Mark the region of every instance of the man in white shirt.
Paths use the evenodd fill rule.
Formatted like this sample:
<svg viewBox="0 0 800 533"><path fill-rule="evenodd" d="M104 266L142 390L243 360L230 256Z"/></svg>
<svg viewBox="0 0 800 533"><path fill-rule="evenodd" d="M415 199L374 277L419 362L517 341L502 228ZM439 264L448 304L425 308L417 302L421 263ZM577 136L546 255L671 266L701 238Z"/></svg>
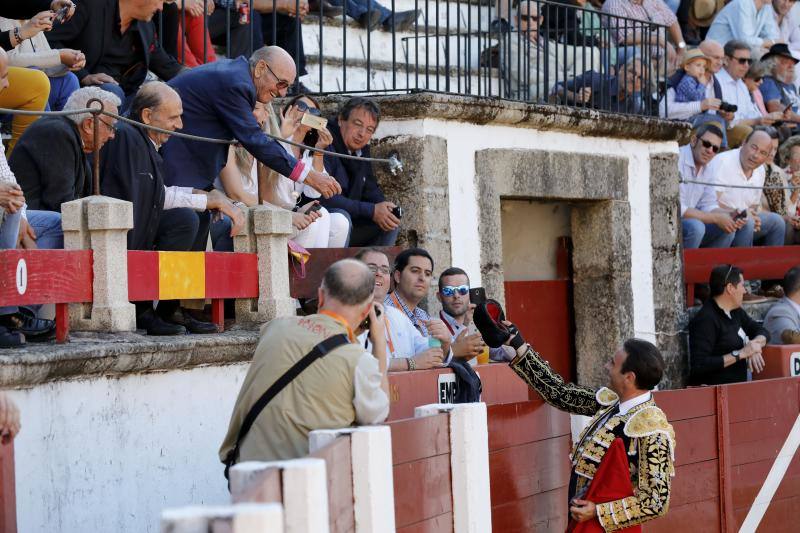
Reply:
<svg viewBox="0 0 800 533"><path fill-rule="evenodd" d="M706 173L710 181L716 183L718 205L723 209L733 210L747 218L747 224L737 231L732 246L750 246L754 244L769 246L779 246L784 244L785 222L780 215L770 212L760 212L762 191L765 178L765 169L764 164L772 151L772 139L769 133L761 128L756 128L745 138L741 148L728 151L714 158L708 166ZM753 188L738 188L744 186ZM736 187L725 187L731 185Z"/></svg>
<svg viewBox="0 0 800 533"><path fill-rule="evenodd" d="M444 359L442 348L438 346L431 347L428 337L423 336L401 310L390 306L385 306L383 319L385 323L387 354L389 360L388 371L399 371L418 370L441 367ZM375 283L373 298L376 303L383 303L390 288L390 269L388 256L377 248L364 248L354 257L366 264L375 277ZM370 348L366 331L358 339L366 348Z"/></svg>
<svg viewBox="0 0 800 533"><path fill-rule="evenodd" d="M738 107L734 113L722 111L718 113L728 121L727 127L728 147L738 147L742 138L746 136L754 125L771 125L777 120L782 120L782 113L773 113L763 116L753 101L743 79L753 62L751 50L746 42L733 40L726 43L724 47L725 56L723 60L724 68L718 73L717 78L721 86L723 102Z"/></svg>
<svg viewBox="0 0 800 533"><path fill-rule="evenodd" d="M690 143L681 147L679 151L680 199L684 250L701 247L716 248L730 247L737 233L746 223L744 218L733 219L735 212L721 209L717 202L716 192L713 186L693 182L710 182L711 178L706 174L707 166L720 150L723 136L722 130L715 125L707 123L699 127L691 139Z"/></svg>

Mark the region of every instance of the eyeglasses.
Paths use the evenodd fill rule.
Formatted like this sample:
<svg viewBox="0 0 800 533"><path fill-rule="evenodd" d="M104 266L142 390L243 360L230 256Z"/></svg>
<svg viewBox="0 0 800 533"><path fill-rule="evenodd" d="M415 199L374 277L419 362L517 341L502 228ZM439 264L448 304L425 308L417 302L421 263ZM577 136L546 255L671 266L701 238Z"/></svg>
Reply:
<svg viewBox="0 0 800 533"><path fill-rule="evenodd" d="M112 132L116 133L117 129L117 125L114 123L110 123L98 118L98 121L102 123Z"/></svg>
<svg viewBox="0 0 800 533"><path fill-rule="evenodd" d="M294 105L302 112L306 112L312 115L317 116L321 116L321 111L316 108L308 106L309 105L299 99Z"/></svg>
<svg viewBox="0 0 800 533"><path fill-rule="evenodd" d="M280 90L288 88L291 83L278 77L271 68L265 61L264 63L266 67L272 75L277 81L276 87Z"/></svg>
<svg viewBox="0 0 800 533"><path fill-rule="evenodd" d="M708 141L704 139L700 139L700 141L702 145L705 149L711 149L714 153L718 153L720 150L720 146Z"/></svg>
<svg viewBox="0 0 800 533"><path fill-rule="evenodd" d="M380 273L383 275L389 275L390 271L389 267L387 266L380 266L375 264L369 263L367 266L374 276L375 274Z"/></svg>
<svg viewBox="0 0 800 533"><path fill-rule="evenodd" d="M734 57L730 57L737 62L742 65L747 64L749 65L752 64L753 60L752 58Z"/></svg>
<svg viewBox="0 0 800 533"><path fill-rule="evenodd" d="M455 296L456 292L460 295L467 295L469 291L469 285L461 285L459 286L446 286L442 287L441 292L442 296L450 297Z"/></svg>

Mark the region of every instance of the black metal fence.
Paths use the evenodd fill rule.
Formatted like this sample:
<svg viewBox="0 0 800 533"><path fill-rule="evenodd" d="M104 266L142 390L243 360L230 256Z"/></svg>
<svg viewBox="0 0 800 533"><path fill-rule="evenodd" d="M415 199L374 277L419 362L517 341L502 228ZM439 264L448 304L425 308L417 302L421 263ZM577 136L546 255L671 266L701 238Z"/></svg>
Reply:
<svg viewBox="0 0 800 533"><path fill-rule="evenodd" d="M217 0L215 14L208 16L209 0L204 0L203 30L210 33L215 47L224 47L225 55L248 54L264 44L277 44L292 54L298 67L298 82L313 94L398 93L424 90L452 94L494 97L527 102L554 103L631 114L657 115L658 101L664 94L668 72L667 27L650 22L609 15L575 5L538 0L444 0L390 0L382 7L367 0L328 0L341 6L341 13L331 17L323 1L313 13L299 0ZM186 0L177 0L174 6L183 33L187 26ZM415 22L399 25L391 13L418 11ZM159 19L161 41L169 32L168 5ZM187 42L180 34L175 45L178 57L185 60ZM201 50L193 50L205 62L211 54L205 38ZM371 32L364 27L369 21L378 22Z"/></svg>

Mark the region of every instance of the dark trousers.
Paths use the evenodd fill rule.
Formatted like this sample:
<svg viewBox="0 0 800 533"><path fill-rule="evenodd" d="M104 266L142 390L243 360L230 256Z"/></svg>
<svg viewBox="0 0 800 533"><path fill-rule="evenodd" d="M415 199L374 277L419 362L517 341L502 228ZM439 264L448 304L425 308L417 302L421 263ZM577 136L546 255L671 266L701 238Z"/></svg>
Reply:
<svg viewBox="0 0 800 533"><path fill-rule="evenodd" d="M213 44L229 47L226 54L230 58L235 58L243 55L249 57L253 50L260 47L260 39L255 34L250 42L251 30L251 25L253 25L252 31L257 31L257 21L253 18L251 24L239 25L239 17L236 11L218 7L208 19L208 30ZM230 43L228 43L228 30L230 34Z"/></svg>
<svg viewBox="0 0 800 533"><path fill-rule="evenodd" d="M201 223L199 215L208 215L208 212L198 213L188 208L177 208L162 211L154 243L149 249L161 251L186 251L195 250L200 236ZM172 316L179 305L179 300L158 301L157 312L162 318L168 318ZM141 314L148 309L152 309L153 302L136 302L137 316ZM204 244L208 233L208 225L206 221ZM205 250L205 243L201 249Z"/></svg>
<svg viewBox="0 0 800 533"><path fill-rule="evenodd" d="M352 220L351 215L346 211L342 209L328 209L332 213L339 213L345 216L350 222L350 233L346 247L363 247L370 246L383 247L394 246L396 242L399 232L399 227L391 231L383 231L374 221L367 219L361 219Z"/></svg>
<svg viewBox="0 0 800 533"><path fill-rule="evenodd" d="M298 19L287 15L276 13L268 13L264 14L256 13L252 20L255 24L259 19L263 45L276 45L287 51L293 58L297 67L297 77L307 74L306 67L306 60L304 52L302 36L302 25ZM273 23L275 27L275 32L273 32Z"/></svg>

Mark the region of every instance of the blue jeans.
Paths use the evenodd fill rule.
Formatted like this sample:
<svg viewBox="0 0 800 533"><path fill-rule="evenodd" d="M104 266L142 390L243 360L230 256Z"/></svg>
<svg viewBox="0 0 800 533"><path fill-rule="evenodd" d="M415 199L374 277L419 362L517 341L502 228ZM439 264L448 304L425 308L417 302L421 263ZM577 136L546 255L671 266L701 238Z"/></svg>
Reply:
<svg viewBox="0 0 800 533"><path fill-rule="evenodd" d="M46 111L61 111L70 95L81 87L76 75L69 71L65 76L49 77L51 89Z"/></svg>
<svg viewBox="0 0 800 533"><path fill-rule="evenodd" d="M38 210L27 210L27 216L28 222L36 235L36 244L39 249L63 249L64 245L63 240L63 231L61 225L61 215L59 212Z"/></svg>
<svg viewBox="0 0 800 533"><path fill-rule="evenodd" d="M684 249L702 248L725 248L731 246L737 233L738 232L728 233L724 232L720 227L715 224L707 224L697 219L685 218L681 220L683 232L683 243Z"/></svg>
<svg viewBox="0 0 800 533"><path fill-rule="evenodd" d="M762 212L758 215L761 220L761 229L753 234L753 243L757 245L766 246L783 246L785 237L785 220L779 214L770 212Z"/></svg>
<svg viewBox="0 0 800 533"><path fill-rule="evenodd" d="M364 14L368 12L368 6L371 1L371 11L380 11L381 15L380 23L386 23L392 15L392 11L373 0L330 0L330 3L335 6L343 7L346 2L346 14L354 19L358 19Z"/></svg>
<svg viewBox="0 0 800 533"><path fill-rule="evenodd" d="M214 251L221 252L234 252L233 238L230 236L231 226L231 220L226 214L221 219L211 224L210 229L211 238Z"/></svg>
<svg viewBox="0 0 800 533"><path fill-rule="evenodd" d="M0 223L0 250L16 249L19 235L19 229L21 218L21 211L11 214L6 211ZM18 311L16 306L0 307L0 315L12 314Z"/></svg>

